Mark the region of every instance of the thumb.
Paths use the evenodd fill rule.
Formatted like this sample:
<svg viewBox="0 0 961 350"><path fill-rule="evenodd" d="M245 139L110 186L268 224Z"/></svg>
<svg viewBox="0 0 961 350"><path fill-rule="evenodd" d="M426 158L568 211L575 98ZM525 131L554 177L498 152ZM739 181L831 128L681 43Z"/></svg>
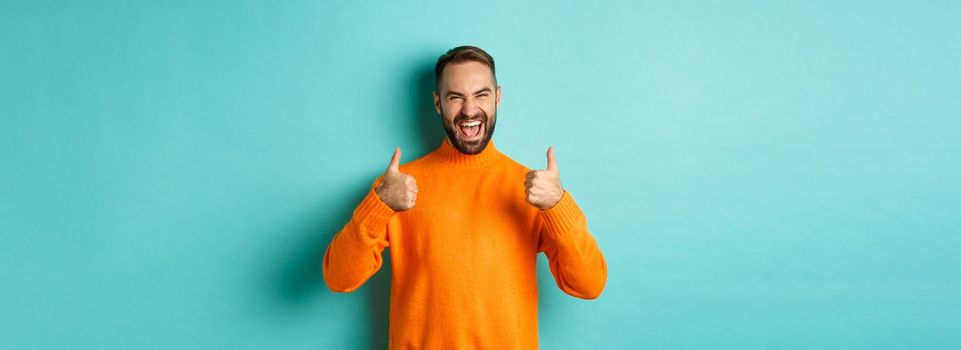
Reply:
<svg viewBox="0 0 961 350"><path fill-rule="evenodd" d="M557 172L557 167L555 158L554 155L553 148L552 146L548 148L547 155L547 169L545 170L553 171Z"/></svg>
<svg viewBox="0 0 961 350"><path fill-rule="evenodd" d="M399 147L396 147L393 156L389 165L387 169L387 172L399 172L399 162L401 158L401 151Z"/></svg>

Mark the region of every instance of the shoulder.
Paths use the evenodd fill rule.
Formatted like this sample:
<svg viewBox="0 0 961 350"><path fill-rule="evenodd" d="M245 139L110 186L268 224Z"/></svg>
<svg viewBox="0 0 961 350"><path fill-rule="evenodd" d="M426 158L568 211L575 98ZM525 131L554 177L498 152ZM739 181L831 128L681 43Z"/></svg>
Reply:
<svg viewBox="0 0 961 350"><path fill-rule="evenodd" d="M431 153L428 153L412 161L405 163L399 164L399 170L406 173L413 172L418 172L423 171L429 168L429 158L431 157Z"/></svg>
<svg viewBox="0 0 961 350"><path fill-rule="evenodd" d="M525 174L531 170L531 169L519 162L510 157L505 154L502 154L502 159L498 161L500 162L502 167L511 172Z"/></svg>

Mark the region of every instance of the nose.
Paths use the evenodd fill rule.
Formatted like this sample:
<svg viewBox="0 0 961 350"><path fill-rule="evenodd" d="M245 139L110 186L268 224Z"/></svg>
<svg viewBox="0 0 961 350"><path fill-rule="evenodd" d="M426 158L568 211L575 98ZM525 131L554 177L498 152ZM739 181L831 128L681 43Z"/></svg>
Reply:
<svg viewBox="0 0 961 350"><path fill-rule="evenodd" d="M471 98L466 98L462 106L462 114L471 117L475 116L479 110L477 103Z"/></svg>

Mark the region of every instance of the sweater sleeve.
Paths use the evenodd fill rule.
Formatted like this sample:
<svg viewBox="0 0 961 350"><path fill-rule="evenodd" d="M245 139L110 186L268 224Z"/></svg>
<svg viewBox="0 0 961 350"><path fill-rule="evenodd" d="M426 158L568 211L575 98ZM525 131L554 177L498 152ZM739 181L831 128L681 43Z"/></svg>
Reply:
<svg viewBox="0 0 961 350"><path fill-rule="evenodd" d="M569 193L565 192L559 202L552 208L540 211L541 225L539 250L544 252L548 258L550 269L559 288L569 295L584 299L595 299L600 295L605 286L607 279L607 265L596 241L587 230L586 218Z"/></svg>
<svg viewBox="0 0 961 350"><path fill-rule="evenodd" d="M325 282L330 290L336 292L351 292L361 287L382 265L382 252L389 244L387 229L388 223L395 212L390 207L383 203L374 191L380 180L379 176L360 204L355 208L352 217L340 231L334 236L325 253L323 261L323 274Z"/></svg>

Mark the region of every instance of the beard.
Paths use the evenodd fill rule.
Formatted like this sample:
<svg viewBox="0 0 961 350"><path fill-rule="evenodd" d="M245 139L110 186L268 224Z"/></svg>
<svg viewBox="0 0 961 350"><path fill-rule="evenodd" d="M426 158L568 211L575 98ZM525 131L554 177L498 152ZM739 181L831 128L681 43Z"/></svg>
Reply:
<svg viewBox="0 0 961 350"><path fill-rule="evenodd" d="M475 116L468 116L461 113L454 117L452 121L448 121L443 115L442 109L441 117L444 128L452 145L462 153L471 155L479 153L484 150L490 141L495 128L496 120L496 106L493 115L489 118L485 111L481 110ZM482 122L485 129L484 135L480 140L474 141L465 141L460 139L456 130L456 125L465 120L478 120Z"/></svg>

